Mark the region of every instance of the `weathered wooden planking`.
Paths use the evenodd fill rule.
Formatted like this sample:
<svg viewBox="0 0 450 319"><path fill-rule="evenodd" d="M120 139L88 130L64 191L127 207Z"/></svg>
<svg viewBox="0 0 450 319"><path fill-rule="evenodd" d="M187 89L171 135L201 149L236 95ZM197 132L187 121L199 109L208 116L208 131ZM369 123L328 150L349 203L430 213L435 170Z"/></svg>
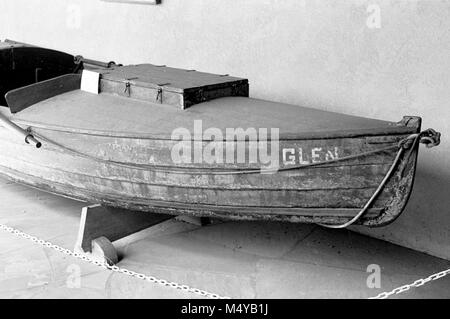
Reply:
<svg viewBox="0 0 450 319"><path fill-rule="evenodd" d="M344 165L328 167L314 167L283 172L276 174L262 174L208 175L206 170L202 173L187 169L183 171L140 169L119 166L113 163L107 164L84 158L80 158L68 153L55 152L45 146L38 152L32 151L25 145L2 141L3 149L8 158L29 163L33 163L51 172L53 170L84 175L117 181L128 181L153 185L216 189L263 190L273 189L278 190L302 190L356 188L367 188L376 187L386 173L390 166L390 162L375 164Z"/></svg>
<svg viewBox="0 0 450 319"><path fill-rule="evenodd" d="M193 174L186 176L175 175L167 182L163 182L168 175L159 173L159 183L153 174L140 169L138 174L132 170L116 168L106 165L102 174L102 164L96 167L88 164L84 166L81 161L51 147L47 151L44 146L45 152L56 153L54 160L43 153L38 165L30 152L30 162L19 158L2 160L12 168L21 167L21 171L33 173L28 178L39 178L42 186L48 185L57 193L69 192L70 196L79 197L89 200L89 198L130 209L152 210L158 201L166 204L159 207L164 210L185 211L185 205L205 205L209 207L199 215L211 212L222 216L226 210L265 208L284 215L288 209L296 210L295 219L305 221L304 216L312 213L307 209L326 208L354 208L363 206L373 192L377 182L381 180L391 161L385 158L381 165L367 165L368 171L359 170L365 167L360 163L350 166L348 171L342 171L342 167L315 168L285 175L279 174L270 177L279 183L270 184L264 175L257 174L249 178L228 180L232 186L238 180L243 189L236 188L232 189L222 184L226 181L209 177L203 177L203 188L199 187L199 179ZM392 200L391 191L388 187L377 202L378 207L382 207ZM375 148L380 146L376 143L366 143L356 140L348 144L356 149L361 148ZM60 162L65 156L69 156L62 163L71 170L61 167L57 170L54 163L56 158L60 157ZM341 188L336 188L336 181L344 182ZM90 149L90 143L84 142L84 149ZM251 217L247 214L245 218L255 218L256 214L252 212ZM23 153L17 150L12 150L11 154ZM135 147L141 143L137 141L130 146ZM376 137L377 143L384 140L380 137ZM222 213L218 213L218 206L222 206ZM108 156L113 153L112 150L102 156ZM86 172L95 172L95 175L86 175ZM137 183L134 178L144 178ZM81 163L78 168L72 163ZM72 142L64 138L61 142ZM128 149L128 160L132 160ZM372 183L365 187L362 183ZM321 171L325 174L313 174ZM189 189L189 181L193 187ZM288 141L294 144L298 141ZM237 218L241 215L235 212ZM178 205L182 207L173 208Z"/></svg>
<svg viewBox="0 0 450 319"><path fill-rule="evenodd" d="M169 170L184 167L199 170L219 169L223 170L241 168L259 168L265 164L260 161L259 155L256 162L249 162L248 153L255 151L254 154L258 154L255 143L246 143L245 148L246 157L244 163L233 162L229 163L206 162L196 163L191 152L191 162L177 163L172 158L172 148L180 142L176 141L145 139L119 138L113 138L105 136L86 135L39 129L33 129L37 134L67 148L98 159L145 166L156 166L165 168ZM335 157L340 158L347 156L355 155L384 148L388 146L396 146L401 139L408 135L398 135L388 142L383 144L373 144L368 142L366 138L353 138L310 140L298 140L280 141L278 152L274 149L273 156L279 161L280 167L290 167L292 162L298 164L306 162L325 161L330 158L330 154ZM386 164L392 162L396 150L392 150L373 154L368 157L362 157L335 163L331 163L323 166L335 166L365 164ZM68 149L47 143L47 148L59 153L71 153ZM226 142L224 146L224 158L226 148L237 149L239 145L234 142ZM200 143L203 149L208 146L210 142Z"/></svg>
<svg viewBox="0 0 450 319"><path fill-rule="evenodd" d="M221 176L210 176L192 172L188 169L182 174L168 171L156 172L144 169L135 169L97 162L90 159L80 158L51 145L45 145L41 153L32 152L16 142L3 142L11 159L3 158L3 163L11 168L18 168L35 176L44 176L50 184L57 183L90 190L104 195L125 196L177 202L198 203L217 205L232 205L253 206L272 205L276 207L309 207L313 206L328 207L360 207L366 202L386 173L393 159L393 155L380 157L381 161L377 164L370 164L371 157L363 158L358 163L343 163L328 167L315 167L269 175L260 174ZM72 133L72 139L56 140L65 145L81 147L81 151L100 149L104 160L120 152L116 147L109 149L100 147L91 141L99 137L90 136L80 144L76 143L77 139ZM361 147L375 148L380 146L365 143L354 139L348 139L347 144L353 147L351 154L357 153ZM127 154L126 161L136 161L134 154L141 153L132 149L141 143L135 142L128 145L131 149L122 150L123 154ZM336 140L337 144L342 145L342 141ZM289 141L295 145L297 141Z"/></svg>
<svg viewBox="0 0 450 319"><path fill-rule="evenodd" d="M41 172L44 178L26 175L20 172L1 167L1 171L11 179L58 194L87 201L104 203L106 205L115 205L128 209L157 212L168 214L188 214L196 216L210 216L238 220L244 220L265 219L296 222L328 222L337 223L345 221L344 216L353 216L359 211L356 209L329 209L310 207L312 208L289 208L236 206L236 202L231 206L204 205L161 201L145 198L130 197L99 193L97 189L93 191L86 190L86 184L81 183L81 188L47 181L48 173ZM389 217L380 218L384 224L395 218L400 211L401 205L405 203L405 199L410 192L412 180L410 172L414 172L410 168L406 173L406 182L401 179L393 178L383 195L376 201L375 206L385 205L393 200L397 203L394 207L388 206L390 213ZM374 215L368 214L370 218L365 220L366 224L377 225L370 219L378 215L381 211ZM310 201L316 199L308 196L304 199ZM399 190L399 196L394 189ZM371 196L367 192L366 197ZM326 194L321 196L327 198ZM401 184L405 185L398 188ZM415 158L412 158L414 164Z"/></svg>
<svg viewBox="0 0 450 319"><path fill-rule="evenodd" d="M79 89L81 82L81 75L77 74L66 74L52 79L9 91L5 96L8 105L10 109L11 113L17 113L37 103L55 96L68 92Z"/></svg>
<svg viewBox="0 0 450 319"><path fill-rule="evenodd" d="M2 171L11 178L51 192L84 200L104 203L106 205L116 205L128 209L174 214L188 214L196 216L211 216L239 220L247 220L262 219L298 222L322 222L339 223L345 221L339 211L345 212L349 215L358 213L356 209L331 209L327 211L322 208L303 208L299 207L293 208L236 206L236 202L231 206L205 205L162 201L146 198L129 197L121 195L99 193L97 188L93 191L86 190L86 184L81 183L81 188L50 182L45 179L29 175L25 176L19 172L2 167ZM413 165L406 170L405 178L396 177L391 179L385 191L375 203L375 207L387 205L388 214L381 213L380 217L364 219L364 224L375 226L379 224L388 223L396 218L403 208L411 188L416 158L412 157L410 161ZM306 196L305 201L314 201L317 197ZM366 193L365 195L359 194L361 198L367 196L367 198L372 194ZM40 172L46 179L49 174ZM119 183L112 188L120 188ZM396 204L388 205L391 201ZM326 194L320 197L327 198ZM325 217L324 213L329 214Z"/></svg>
<svg viewBox="0 0 450 319"><path fill-rule="evenodd" d="M46 184L53 185L62 184L70 187L82 189L97 193L99 197L111 195L126 198L151 199L169 202L231 206L278 207L330 207L343 208L348 207L352 208L361 207L373 193L376 187L360 188L327 188L307 190L247 189L223 189L187 187L176 185L172 186L132 182L125 180L120 181L63 171L58 171L42 167L32 163L12 161L2 158L0 163L5 167L25 172L31 176L41 177Z"/></svg>
<svg viewBox="0 0 450 319"><path fill-rule="evenodd" d="M281 208L273 207L233 206L227 206L181 203L161 201L145 198L129 198L119 197L112 194L99 194L88 190L84 188L78 188L56 183L49 183L41 178L24 174L22 172L16 171L0 166L0 174L12 180L56 194L75 199L91 202L97 202L109 206L117 206L125 209L132 210L146 211L156 213L179 215L180 214L188 214L194 216L217 217L234 220L245 220L266 219L283 221L302 222L310 222L322 220L336 220L351 217L355 215L359 212L360 208L321 208L311 207L307 208L297 207L293 208L285 207ZM376 207L369 210L367 217L373 218L379 216L383 209Z"/></svg>
<svg viewBox="0 0 450 319"><path fill-rule="evenodd" d="M30 152L22 142L6 132L2 135L5 147L9 147L11 156L17 155L27 160L26 153L30 156L30 162L34 159L41 164L50 163L49 167L57 166L68 167L74 166L85 172L93 171L97 174L115 174L119 180L122 175L127 173L127 178L141 178L146 180L163 179L173 183L179 182L189 184L189 178L199 185L203 182L213 188L215 184L228 183L240 187L258 179L281 188L285 185L291 185L295 188L300 187L313 187L318 185L311 185L306 182L319 176L328 180L334 178L337 182L354 177L356 182L360 169L365 170L360 174L367 176L384 174L386 167L390 166L394 158L395 150L382 152L368 156L312 167L281 172L272 176L257 174L208 175L218 171L230 172L249 167L259 168L260 164L241 164L195 163L191 165L174 163L170 157L172 144L170 141L138 140L92 136L85 136L59 132L39 131L46 137L58 144L45 143L41 153ZM364 139L331 139L327 140L301 141L287 141L285 146L297 150L303 148L304 153L312 148L325 148L324 145L332 145L331 149L338 145L342 156L355 155L380 148L380 145L367 144ZM288 168L292 166L282 162L282 152L280 148L280 162L281 168ZM295 182L294 177L300 181L306 181L302 185ZM326 157L317 156L318 161L326 160ZM70 152L69 149L78 151L79 153ZM68 149L56 145L65 145ZM297 156L296 163L300 163Z"/></svg>
<svg viewBox="0 0 450 319"><path fill-rule="evenodd" d="M22 170L27 171L33 170L37 174L50 177L59 176L59 182L76 183L84 183L96 180L97 187L113 187L122 188L121 183L141 185L137 189L144 187L158 187L154 189L147 189L141 196L152 196L152 192L158 193L156 189L165 189L166 194L177 194L176 189L183 193L189 188L198 189L198 193L194 194L193 198L199 197L201 189L206 189L211 199L215 198L213 193L227 190L239 192L252 191L273 191L281 193L285 191L297 192L301 191L310 192L315 190L320 191L337 191L348 189L374 189L383 178L392 161L387 160L382 164L348 165L328 167L315 167L278 173L273 175L258 174L230 175L210 175L193 172L188 169L183 172L159 171L153 171L145 169L136 169L109 164L101 163L88 159L78 158L72 154L55 152L44 144L43 148L39 153L29 149L18 141L16 142L3 140L3 145L6 155L1 156L4 162L9 162L12 168L22 165ZM127 186L131 193L137 192L131 186ZM171 188L172 192L168 191L167 187ZM165 199L170 200L170 195Z"/></svg>

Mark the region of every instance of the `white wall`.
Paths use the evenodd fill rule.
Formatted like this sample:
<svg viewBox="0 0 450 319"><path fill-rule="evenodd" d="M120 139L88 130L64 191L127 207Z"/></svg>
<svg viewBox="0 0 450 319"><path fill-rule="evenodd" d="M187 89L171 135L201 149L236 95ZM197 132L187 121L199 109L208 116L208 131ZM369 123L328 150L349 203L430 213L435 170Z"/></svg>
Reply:
<svg viewBox="0 0 450 319"><path fill-rule="evenodd" d="M218 73L226 73L251 79L251 96L346 113L395 121L406 115L419 115L424 117L424 128L432 127L443 132L442 145L434 149L421 149L415 188L406 212L392 225L381 229L363 230L368 234L439 256L450 259L450 146L448 142L450 113L450 2L443 0L402 1L386 0L358 1L340 0L163 0L163 5L153 6L110 3L97 0L0 0L0 38L8 38L62 50L92 58L127 63L149 62ZM367 19L374 14L372 4L380 6L381 28L368 28Z"/></svg>

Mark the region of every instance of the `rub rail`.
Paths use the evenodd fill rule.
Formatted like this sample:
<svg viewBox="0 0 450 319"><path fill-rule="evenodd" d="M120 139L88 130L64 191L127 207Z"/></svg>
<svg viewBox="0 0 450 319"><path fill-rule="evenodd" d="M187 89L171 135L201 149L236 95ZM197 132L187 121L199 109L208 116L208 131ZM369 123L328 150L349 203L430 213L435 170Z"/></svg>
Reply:
<svg viewBox="0 0 450 319"><path fill-rule="evenodd" d="M0 124L18 136L23 138L25 142L25 143L30 144L36 147L36 148L40 148L43 144L37 140L30 131L24 129L14 123L1 113L0 114Z"/></svg>

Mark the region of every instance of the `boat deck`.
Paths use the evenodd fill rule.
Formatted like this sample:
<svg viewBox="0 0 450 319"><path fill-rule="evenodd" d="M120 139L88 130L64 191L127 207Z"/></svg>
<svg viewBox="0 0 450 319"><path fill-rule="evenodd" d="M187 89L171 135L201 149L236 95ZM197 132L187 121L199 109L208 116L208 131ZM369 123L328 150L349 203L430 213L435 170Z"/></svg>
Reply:
<svg viewBox="0 0 450 319"><path fill-rule="evenodd" d="M146 134L153 136L170 137L174 129L182 127L193 131L194 120L202 120L203 129L211 127L218 128L225 132L226 128L280 128L280 137L287 136L340 136L348 134L396 134L411 132L415 129L397 126L396 123L353 116L303 107L242 97L232 97L222 98L198 104L184 110L161 104L139 101L123 97L106 94L96 95L79 90L75 90L40 102L14 115L14 119L21 121L34 123L46 127L58 127L62 129L68 129L92 131Z"/></svg>
<svg viewBox="0 0 450 319"><path fill-rule="evenodd" d="M118 265L126 268L224 295L239 298L367 298L450 267L450 262L382 241L356 234L348 230L338 231L324 229L318 226L275 223L232 222L212 225L203 228L171 220L146 232L143 240L130 244L123 240L120 248L125 257ZM117 273L112 273L7 233L0 231L0 298L197 298L193 295L170 288L162 287ZM60 245L69 249L73 248L77 234L81 207L85 204L45 193L0 179L0 222ZM450 298L450 278L449 276L391 298ZM368 264L378 263L382 269L381 284L382 289L369 289L366 285ZM69 277L79 270L81 275L80 287L75 289L69 285L77 283Z"/></svg>

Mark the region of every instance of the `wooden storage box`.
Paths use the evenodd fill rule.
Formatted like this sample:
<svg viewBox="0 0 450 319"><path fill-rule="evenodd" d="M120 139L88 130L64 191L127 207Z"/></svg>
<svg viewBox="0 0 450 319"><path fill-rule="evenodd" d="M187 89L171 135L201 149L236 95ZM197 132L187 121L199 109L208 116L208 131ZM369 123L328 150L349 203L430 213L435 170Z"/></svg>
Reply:
<svg viewBox="0 0 450 319"><path fill-rule="evenodd" d="M231 96L241 96L248 97L249 93L249 85L247 79L238 78L225 75L219 75L194 71L147 64L123 66L114 66L110 68L101 70L100 92L111 93L136 99L169 105L184 109L196 104L217 98Z"/></svg>

